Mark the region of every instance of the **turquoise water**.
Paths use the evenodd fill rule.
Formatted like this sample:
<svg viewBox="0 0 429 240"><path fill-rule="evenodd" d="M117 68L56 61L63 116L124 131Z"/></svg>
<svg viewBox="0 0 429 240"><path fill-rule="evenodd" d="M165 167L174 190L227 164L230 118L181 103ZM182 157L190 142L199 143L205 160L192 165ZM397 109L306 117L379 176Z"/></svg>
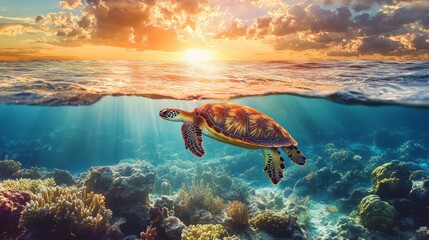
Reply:
<svg viewBox="0 0 429 240"><path fill-rule="evenodd" d="M65 169L74 172L83 171L94 165L106 165L118 163L121 159L136 158L147 160L153 164L158 164L160 159L152 160L152 155L158 155L157 147L166 150L170 157L192 161L205 161L196 158L184 148L180 130L181 124L162 120L158 115L159 110L168 107L175 107L190 111L204 103L217 101L193 101L155 100L139 97L106 97L93 105L52 107L46 106L9 105L0 105L0 119L2 119L2 128L0 156L8 155L9 158L19 160L26 167L36 166ZM304 152L311 152L314 146L342 139L348 144L361 144L369 149L374 149L373 136L376 131L382 130L411 132L416 139L426 143L429 132L429 110L394 106L372 107L356 105L343 105L324 100L285 95L277 96L254 97L232 100L233 102L253 107L269 115L289 131L298 142ZM226 155L243 151L253 151L223 144L205 137L206 158L214 158L220 155L218 149L227 149ZM263 159L261 154L260 168L263 166Z"/></svg>
<svg viewBox="0 0 429 240"><path fill-rule="evenodd" d="M13 211L0 204L0 239L125 239L180 239L197 224L220 224L225 231L222 236L234 236L239 239L426 239L429 234L429 136L428 67L426 62L335 61L326 62L218 63L209 71L202 66L166 63L88 61L78 62L29 61L0 63L5 72L0 83L0 159L19 161L23 165L6 173L7 161L0 161L0 189L1 201L18 201L3 193L10 190L3 181L24 178L45 179L53 176L56 186L85 188L105 196L106 207L113 212L107 227L84 231L66 224L70 215L37 209L29 200ZM240 148L203 137L206 155L199 159L185 149L180 129L182 123L165 121L158 114L161 109L171 107L191 111L202 104L221 101L236 103L252 107L270 116L293 136L309 161L302 168L287 159L283 182L274 186L264 171L263 151ZM246 207L249 221L238 224L228 211L230 201L239 201ZM272 213L283 221L265 226L256 220ZM57 204L73 203L72 199L80 195L64 193L68 199ZM24 190L15 185L13 190L32 192L34 196L45 196L34 190ZM155 207L168 209L162 217ZM215 200L225 203L215 211ZM147 227L157 233L148 238ZM86 65L76 72L73 66ZM364 203L371 201L370 207L363 209ZM47 192L55 188L51 186L42 189ZM45 217L55 215L60 221Z"/></svg>

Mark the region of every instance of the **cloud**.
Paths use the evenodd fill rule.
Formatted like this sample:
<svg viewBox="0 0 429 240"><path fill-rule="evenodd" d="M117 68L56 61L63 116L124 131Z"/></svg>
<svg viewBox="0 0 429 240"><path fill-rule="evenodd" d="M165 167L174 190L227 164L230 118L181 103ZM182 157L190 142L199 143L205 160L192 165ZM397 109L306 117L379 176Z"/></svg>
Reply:
<svg viewBox="0 0 429 240"><path fill-rule="evenodd" d="M5 23L0 23L0 35L16 36L19 35L26 34L30 34L40 32L44 32L40 29L35 27L28 24Z"/></svg>
<svg viewBox="0 0 429 240"><path fill-rule="evenodd" d="M215 36L217 38L235 39L245 35L247 30L247 27L237 21L233 21L229 29L226 31L220 33Z"/></svg>
<svg viewBox="0 0 429 240"><path fill-rule="evenodd" d="M145 0L87 0L83 2L80 0L61 0L60 4L62 8L67 9L77 8L81 10L82 14L78 15L68 12L64 12L50 13L46 15L37 16L35 21L44 26L49 27L52 34L57 39L53 39L53 43L57 45L63 43L68 46L71 41L78 40L80 44L96 44L136 49L137 50L156 50L175 51L184 49L186 44L181 37L180 33L199 30L198 22L200 15L211 11L209 4L209 0L169 0L165 1Z"/></svg>
<svg viewBox="0 0 429 240"><path fill-rule="evenodd" d="M63 9L76 9L82 5L82 0L60 0L60 7Z"/></svg>
<svg viewBox="0 0 429 240"><path fill-rule="evenodd" d="M412 44L413 42L413 47L418 50L429 50L429 34L425 35L419 36L415 38L414 37Z"/></svg>
<svg viewBox="0 0 429 240"><path fill-rule="evenodd" d="M302 51L308 49L319 50L322 54L350 56L379 54L391 56L409 54L411 49L427 49L427 34L429 27L429 3L424 1L372 0L341 0L339 1L324 1L328 5L309 3L286 6L270 11L264 16L257 18L250 25L238 27L236 23L232 24L230 28L218 34L217 38L234 39L243 37L250 40L259 40L271 45L274 50L281 51L291 50L296 51ZM360 12L371 9L371 11ZM409 37L404 37L406 33Z"/></svg>
<svg viewBox="0 0 429 240"><path fill-rule="evenodd" d="M361 44L358 48L358 53L365 54L384 54L382 55L391 54L395 51L400 50L401 46L401 44L397 41L392 40L384 38L370 37L366 38L363 38Z"/></svg>

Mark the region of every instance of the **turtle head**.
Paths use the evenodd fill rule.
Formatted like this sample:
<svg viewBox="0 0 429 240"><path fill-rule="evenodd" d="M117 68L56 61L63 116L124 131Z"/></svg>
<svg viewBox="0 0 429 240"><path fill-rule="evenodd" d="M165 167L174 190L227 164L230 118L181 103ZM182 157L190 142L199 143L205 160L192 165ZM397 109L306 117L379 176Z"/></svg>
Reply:
<svg viewBox="0 0 429 240"><path fill-rule="evenodd" d="M192 117L190 120L189 117L190 113L180 109L174 108L165 108L160 111L159 114L160 117L166 120L179 122L183 122L192 121Z"/></svg>

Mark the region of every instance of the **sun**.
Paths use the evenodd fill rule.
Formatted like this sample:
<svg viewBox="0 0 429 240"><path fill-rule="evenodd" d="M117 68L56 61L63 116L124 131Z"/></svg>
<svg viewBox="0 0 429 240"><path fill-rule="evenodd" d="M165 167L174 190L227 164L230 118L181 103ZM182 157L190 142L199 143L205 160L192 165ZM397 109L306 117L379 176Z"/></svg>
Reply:
<svg viewBox="0 0 429 240"><path fill-rule="evenodd" d="M191 63L195 63L206 62L212 60L212 54L209 50L201 49L188 49L182 53L184 54L182 55L184 60Z"/></svg>

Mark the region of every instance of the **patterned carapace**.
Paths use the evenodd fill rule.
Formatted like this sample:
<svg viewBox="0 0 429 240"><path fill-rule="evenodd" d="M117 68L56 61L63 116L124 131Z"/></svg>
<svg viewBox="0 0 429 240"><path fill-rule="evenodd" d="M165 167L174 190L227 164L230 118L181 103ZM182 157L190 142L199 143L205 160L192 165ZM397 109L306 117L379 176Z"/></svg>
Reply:
<svg viewBox="0 0 429 240"><path fill-rule="evenodd" d="M232 103L217 103L215 104L206 104L194 110L195 116L203 118L207 124L208 127L225 136L245 143L257 146L276 147L283 147L298 144L287 131L268 116L252 108Z"/></svg>

